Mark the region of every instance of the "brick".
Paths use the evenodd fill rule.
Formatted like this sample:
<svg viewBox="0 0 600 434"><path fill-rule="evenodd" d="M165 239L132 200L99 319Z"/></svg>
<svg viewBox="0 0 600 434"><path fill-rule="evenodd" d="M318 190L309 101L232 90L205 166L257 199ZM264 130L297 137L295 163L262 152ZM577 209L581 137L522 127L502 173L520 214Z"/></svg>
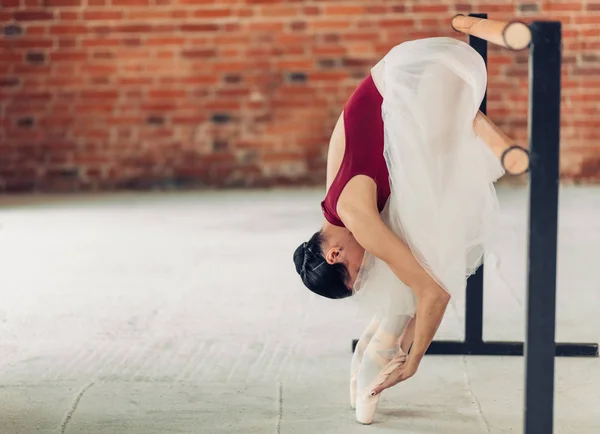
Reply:
<svg viewBox="0 0 600 434"><path fill-rule="evenodd" d="M581 59L582 63L595 63L600 62L600 55L595 53L591 54L582 54ZM600 36L600 33L597 35Z"/></svg>
<svg viewBox="0 0 600 434"><path fill-rule="evenodd" d="M99 74L103 75L108 74L114 74L117 70L117 66L113 64L108 65L90 64L85 64L81 66L81 72L86 73L98 75Z"/></svg>
<svg viewBox="0 0 600 434"><path fill-rule="evenodd" d="M244 7L240 8L235 11L235 15L238 17L251 17L255 14L254 13L253 9Z"/></svg>
<svg viewBox="0 0 600 434"><path fill-rule="evenodd" d="M520 4L517 6L519 11L522 12L539 12L540 10L540 6L536 3L523 3L525 4Z"/></svg>
<svg viewBox="0 0 600 434"><path fill-rule="evenodd" d="M272 21L274 22L268 21L259 21L255 22L249 22L247 25L247 29L250 31L255 31L260 32L264 31L273 32L279 32L283 30L285 26L284 22Z"/></svg>
<svg viewBox="0 0 600 434"><path fill-rule="evenodd" d="M346 54L347 50L344 46L317 46L313 48L313 52L315 55L338 56L340 56Z"/></svg>
<svg viewBox="0 0 600 434"><path fill-rule="evenodd" d="M283 70L309 70L314 68L314 60L281 60L277 62L277 68Z"/></svg>
<svg viewBox="0 0 600 434"><path fill-rule="evenodd" d="M0 63L9 63L9 64L21 61L22 59L22 54L23 53L17 52L0 51Z"/></svg>
<svg viewBox="0 0 600 434"><path fill-rule="evenodd" d="M304 6L303 12L305 15L312 16L320 15L321 11L319 7L317 6L306 6L305 8Z"/></svg>
<svg viewBox="0 0 600 434"><path fill-rule="evenodd" d="M212 58L216 57L217 51L214 49L199 49L197 50L186 50L182 51L181 56L184 58Z"/></svg>
<svg viewBox="0 0 600 434"><path fill-rule="evenodd" d="M344 71L338 72L314 72L309 74L310 81L337 81L342 80L348 77L348 73Z"/></svg>
<svg viewBox="0 0 600 434"><path fill-rule="evenodd" d="M291 5L281 6L271 6L264 6L259 8L257 15L264 17L277 17L281 18L286 17L288 18L293 17L298 17L301 15L300 10L298 6Z"/></svg>
<svg viewBox="0 0 600 434"><path fill-rule="evenodd" d="M185 25L180 25L179 29L184 32L215 32L219 29L219 25L215 24L183 24Z"/></svg>
<svg viewBox="0 0 600 434"><path fill-rule="evenodd" d="M20 39L13 42L14 46L20 48L49 48L54 45L54 41L52 39L34 38L29 39Z"/></svg>
<svg viewBox="0 0 600 434"><path fill-rule="evenodd" d="M582 36L586 38L596 37L600 36L600 28L595 27L597 28L586 29L582 29L580 33L581 35Z"/></svg>
<svg viewBox="0 0 600 434"><path fill-rule="evenodd" d="M123 16L123 11L84 11L83 16L84 20L120 20Z"/></svg>
<svg viewBox="0 0 600 434"><path fill-rule="evenodd" d="M324 7L324 14L329 15L339 15L346 16L357 15L361 15L365 12L365 8L360 5L329 5Z"/></svg>
<svg viewBox="0 0 600 434"><path fill-rule="evenodd" d="M291 30L294 31L299 32L303 31L307 29L308 25L305 21L294 21L289 24Z"/></svg>
<svg viewBox="0 0 600 434"><path fill-rule="evenodd" d="M45 35L49 32L47 26L42 26L28 25L27 28L26 34L29 36L38 36Z"/></svg>
<svg viewBox="0 0 600 434"><path fill-rule="evenodd" d="M498 3L486 4L485 7L485 11L488 13L507 13L514 14L516 10L516 5L511 2L507 2L505 3Z"/></svg>
<svg viewBox="0 0 600 434"><path fill-rule="evenodd" d="M127 18L133 20L145 20L154 19L161 20L182 19L187 18L191 16L191 12L183 10L163 11L165 10L144 10L132 9L127 11Z"/></svg>
<svg viewBox="0 0 600 434"><path fill-rule="evenodd" d="M87 51L79 52L55 52L50 54L50 59L52 62L61 61L79 61L87 59L88 55Z"/></svg>
<svg viewBox="0 0 600 434"><path fill-rule="evenodd" d="M192 75L194 76L176 77L163 77L159 80L161 84L188 84L210 85L219 83L219 78L214 75Z"/></svg>
<svg viewBox="0 0 600 434"><path fill-rule="evenodd" d="M77 7L82 5L82 0L42 0L43 5L46 7Z"/></svg>
<svg viewBox="0 0 600 434"><path fill-rule="evenodd" d="M15 77L0 77L0 87L13 87L18 86L20 82L19 78Z"/></svg>
<svg viewBox="0 0 600 434"><path fill-rule="evenodd" d="M385 14L388 12L389 8L388 6L378 5L367 5L365 8L365 12L366 14L375 15L380 15Z"/></svg>
<svg viewBox="0 0 600 434"><path fill-rule="evenodd" d="M447 5L421 5L415 4L412 9L413 9L413 13L448 13L449 11L449 6ZM485 7L488 8L488 6Z"/></svg>
<svg viewBox="0 0 600 434"><path fill-rule="evenodd" d="M114 52L106 51L94 51L91 56L95 59L112 59L116 58L116 56Z"/></svg>
<svg viewBox="0 0 600 434"><path fill-rule="evenodd" d="M92 38L82 40L82 47L116 47L122 44L119 39Z"/></svg>
<svg viewBox="0 0 600 434"><path fill-rule="evenodd" d="M197 18L207 19L216 18L221 18L228 17L232 15L231 9L206 9L202 10L194 11L193 16Z"/></svg>
<svg viewBox="0 0 600 434"><path fill-rule="evenodd" d="M3 27L3 35L8 36L15 37L20 35L23 33L23 29L21 26L14 24L8 24L4 26Z"/></svg>
<svg viewBox="0 0 600 434"><path fill-rule="evenodd" d="M18 21L38 21L51 20L55 17L51 12L43 11L37 11L33 10L31 11L18 11L14 13L14 19Z"/></svg>
<svg viewBox="0 0 600 434"><path fill-rule="evenodd" d="M377 41L381 39L381 33L372 31L363 31L361 32L351 33L347 33L342 36L342 40L351 42L358 41Z"/></svg>
<svg viewBox="0 0 600 434"><path fill-rule="evenodd" d="M62 21L75 21L79 20L80 17L79 12L61 10L59 13L59 20Z"/></svg>
<svg viewBox="0 0 600 434"><path fill-rule="evenodd" d="M46 57L45 53L39 52L28 52L26 55L26 61L29 63L38 64L42 64L46 61Z"/></svg>
<svg viewBox="0 0 600 434"><path fill-rule="evenodd" d="M342 30L348 28L348 22L345 20L317 20L309 23L309 29L318 30Z"/></svg>
<svg viewBox="0 0 600 434"><path fill-rule="evenodd" d="M575 17L574 22L576 24L600 24L600 15L582 15L584 16Z"/></svg>
<svg viewBox="0 0 600 434"><path fill-rule="evenodd" d="M149 6L150 4L149 0L110 0L112 5L117 6Z"/></svg>
<svg viewBox="0 0 600 434"><path fill-rule="evenodd" d="M145 43L146 46L163 46L174 45L181 46L185 44L186 38L180 37L160 37L156 38L148 38Z"/></svg>
<svg viewBox="0 0 600 434"><path fill-rule="evenodd" d="M149 92L148 94L150 98L165 98L169 99L174 98L182 98L186 96L186 90L166 89L162 89L160 90L154 90Z"/></svg>
<svg viewBox="0 0 600 434"><path fill-rule="evenodd" d="M214 1L200 0L179 0L178 3L182 5L200 5L215 4L215 2Z"/></svg>
<svg viewBox="0 0 600 434"><path fill-rule="evenodd" d="M379 20L377 25L383 28L388 28L392 27L394 28L409 27L411 28L415 26L415 21L412 19L402 19L385 19Z"/></svg>
<svg viewBox="0 0 600 434"><path fill-rule="evenodd" d="M543 10L548 11L581 11L583 8L583 2L574 2L570 3L548 3L543 5Z"/></svg>
<svg viewBox="0 0 600 434"><path fill-rule="evenodd" d="M50 33L54 35L85 35L88 31L87 27L82 25L56 25L50 27Z"/></svg>
<svg viewBox="0 0 600 434"><path fill-rule="evenodd" d="M576 76L595 76L595 77L600 75L600 67L588 67L586 68L574 68L573 71L573 75Z"/></svg>
<svg viewBox="0 0 600 434"><path fill-rule="evenodd" d="M157 26L152 26L149 24L130 24L126 25L120 25L112 27L112 31L118 33L132 33L143 34L148 33L152 31L155 31L160 28Z"/></svg>

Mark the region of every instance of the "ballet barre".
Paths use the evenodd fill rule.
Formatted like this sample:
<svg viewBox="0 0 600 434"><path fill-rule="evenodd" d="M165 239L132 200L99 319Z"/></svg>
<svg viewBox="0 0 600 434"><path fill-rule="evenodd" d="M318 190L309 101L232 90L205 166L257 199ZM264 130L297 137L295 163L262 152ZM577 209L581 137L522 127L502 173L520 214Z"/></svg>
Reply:
<svg viewBox="0 0 600 434"><path fill-rule="evenodd" d="M492 150L496 156L500 159L505 170L509 174L515 176L522 175L528 172L530 159L528 150L522 147L517 144L497 127L483 112L479 111L474 122L474 129L476 133Z"/></svg>
<svg viewBox="0 0 600 434"><path fill-rule="evenodd" d="M497 45L516 51L524 50L530 46L532 37L531 31L528 25L519 21L497 21L477 17L458 14L452 20L451 25L455 31L480 38Z"/></svg>
<svg viewBox="0 0 600 434"><path fill-rule="evenodd" d="M434 340L428 348L427 355L456 355L525 356L525 373L524 434L551 434L553 430L554 404L554 382L555 357L599 357L598 343L555 342L558 216L560 173L560 130L562 43L562 24L558 21L535 21L528 25L518 21L496 21L487 19L487 14L470 14L469 16L457 15L452 20L453 30L469 35L469 44L481 55L487 67L488 42L516 51L531 47L529 55L529 145L527 150L516 144L487 117L487 91L481 103L480 111L472 123L475 131L501 161L506 172L512 175L528 172L529 184L526 314L525 342L483 340L483 324L484 264L467 280L465 304L465 336L463 341Z"/></svg>

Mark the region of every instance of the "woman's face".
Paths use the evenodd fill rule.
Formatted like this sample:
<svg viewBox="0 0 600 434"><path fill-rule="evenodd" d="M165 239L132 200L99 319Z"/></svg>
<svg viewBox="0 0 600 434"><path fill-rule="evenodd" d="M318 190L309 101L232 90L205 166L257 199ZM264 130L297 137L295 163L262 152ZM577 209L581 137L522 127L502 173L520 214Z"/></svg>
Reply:
<svg viewBox="0 0 600 434"><path fill-rule="evenodd" d="M365 251L352 235L350 235L342 240L338 241L335 246L331 246L328 250L325 250L325 258L329 264L338 263L343 263L347 268L349 275L349 281L346 283L349 288L352 288L360 271Z"/></svg>

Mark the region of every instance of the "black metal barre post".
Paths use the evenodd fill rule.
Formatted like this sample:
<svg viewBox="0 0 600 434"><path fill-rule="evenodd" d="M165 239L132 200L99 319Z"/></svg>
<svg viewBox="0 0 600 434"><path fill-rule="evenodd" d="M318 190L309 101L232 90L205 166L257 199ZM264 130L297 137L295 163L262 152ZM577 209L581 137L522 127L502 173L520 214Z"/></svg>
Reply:
<svg viewBox="0 0 600 434"><path fill-rule="evenodd" d="M528 284L526 310L527 315L525 353L526 358L525 377L525 399L524 428L525 434L551 434L553 430L555 335L557 246L559 188L561 77L561 22L536 22L531 25L533 41L530 54L529 117L530 150L534 156L530 176L528 262Z"/></svg>

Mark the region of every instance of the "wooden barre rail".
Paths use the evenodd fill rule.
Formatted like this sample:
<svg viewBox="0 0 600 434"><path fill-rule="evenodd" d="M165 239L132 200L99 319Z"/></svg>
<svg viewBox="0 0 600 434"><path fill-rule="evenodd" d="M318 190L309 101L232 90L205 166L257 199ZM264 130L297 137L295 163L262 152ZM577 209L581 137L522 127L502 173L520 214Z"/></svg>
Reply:
<svg viewBox="0 0 600 434"><path fill-rule="evenodd" d="M527 150L519 146L505 134L483 113L479 112L474 121L474 129L479 138L488 145L496 156L501 160L505 170L509 175L522 175L528 171L530 162L529 153Z"/></svg>
<svg viewBox="0 0 600 434"><path fill-rule="evenodd" d="M531 42L531 32L528 25L519 21L512 21L508 22L491 20L458 14L452 20L451 24L454 30L463 33L474 36L503 47L516 51L528 48Z"/></svg>

